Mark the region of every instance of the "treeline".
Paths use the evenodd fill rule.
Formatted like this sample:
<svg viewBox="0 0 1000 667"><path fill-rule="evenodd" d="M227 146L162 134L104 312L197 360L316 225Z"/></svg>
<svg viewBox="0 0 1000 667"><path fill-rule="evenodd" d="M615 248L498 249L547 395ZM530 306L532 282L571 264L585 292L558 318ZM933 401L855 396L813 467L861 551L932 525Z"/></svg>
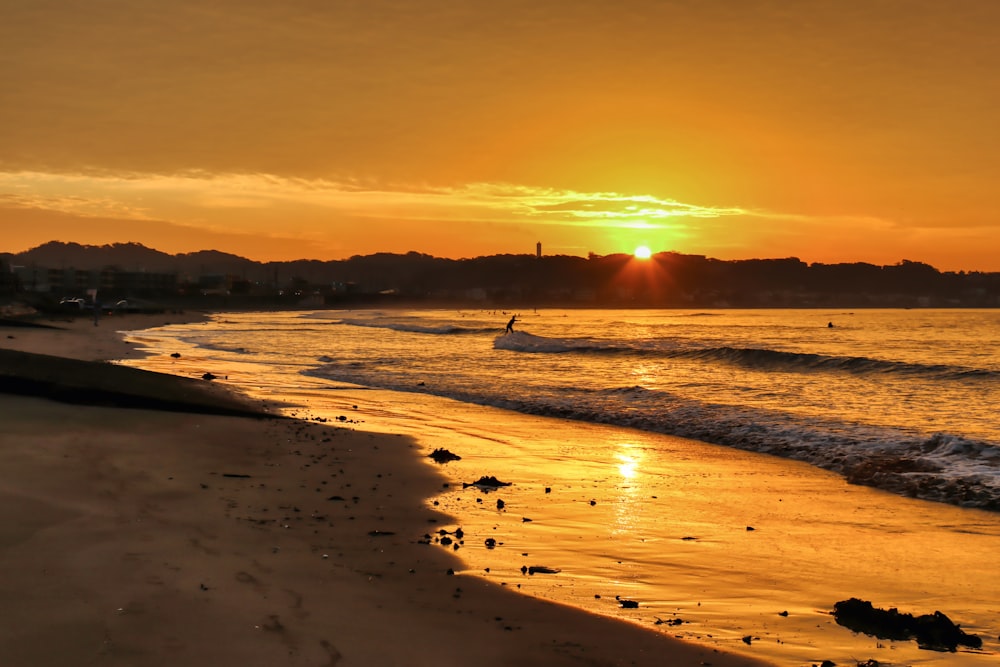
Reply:
<svg viewBox="0 0 1000 667"><path fill-rule="evenodd" d="M905 260L895 265L881 266L866 263L808 264L796 258L724 261L695 255L660 253L645 261L623 254L591 257L503 255L451 261L410 252L406 255L365 255L334 263L339 280L380 290L398 290L401 295L430 298L461 296L461 292L482 292L490 301L508 303L596 302L602 305L751 307L866 306L1000 306L1000 273L942 272L927 264ZM282 269L309 275L300 263L291 263ZM319 265L314 268L321 272L333 267Z"/></svg>
<svg viewBox="0 0 1000 667"><path fill-rule="evenodd" d="M232 296L258 299L281 295L321 297L325 303L371 301L472 302L515 306L570 305L684 307L1000 307L1000 273L942 272L929 265L909 260L882 266L866 263L808 264L797 258L736 260L730 261L671 252L659 253L644 261L625 254L578 256L497 255L465 259L447 259L414 252L403 254L380 253L329 261L307 260L262 263L216 251L171 255L134 244L87 246L52 242L23 253L0 255L10 270L42 266L106 271L110 267L133 273L144 271L174 273L190 297L199 285L224 285Z"/></svg>

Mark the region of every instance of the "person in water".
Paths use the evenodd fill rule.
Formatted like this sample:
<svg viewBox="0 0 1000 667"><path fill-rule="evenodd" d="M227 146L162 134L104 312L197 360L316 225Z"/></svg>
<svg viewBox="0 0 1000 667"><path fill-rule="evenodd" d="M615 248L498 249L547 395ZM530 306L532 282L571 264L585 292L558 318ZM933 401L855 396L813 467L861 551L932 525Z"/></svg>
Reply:
<svg viewBox="0 0 1000 667"><path fill-rule="evenodd" d="M511 317L506 326L505 334L513 333L513 326L517 319L516 315Z"/></svg>

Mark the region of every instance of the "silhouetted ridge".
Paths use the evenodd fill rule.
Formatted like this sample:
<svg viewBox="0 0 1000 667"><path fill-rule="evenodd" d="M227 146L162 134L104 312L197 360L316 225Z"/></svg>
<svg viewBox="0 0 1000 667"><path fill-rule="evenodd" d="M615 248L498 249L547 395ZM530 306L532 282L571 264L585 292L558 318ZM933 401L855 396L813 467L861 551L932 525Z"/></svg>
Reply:
<svg viewBox="0 0 1000 667"><path fill-rule="evenodd" d="M308 260L261 262L214 250L170 255L133 242L91 247L74 243L50 242L22 253L1 255L0 263L36 269L102 271L112 267L129 273L153 272L177 274L175 296L211 293L240 298L283 297L283 303L311 295L331 305L346 301L480 303L510 306L567 306L694 308L822 307L1000 307L1000 273L941 272L925 263L903 260L894 265L805 263L797 258L737 260L727 261L673 252L661 252L642 262L624 254L582 256L506 254L463 259L439 258L420 253L379 253L332 261ZM37 282L41 273L31 273L30 280Z"/></svg>

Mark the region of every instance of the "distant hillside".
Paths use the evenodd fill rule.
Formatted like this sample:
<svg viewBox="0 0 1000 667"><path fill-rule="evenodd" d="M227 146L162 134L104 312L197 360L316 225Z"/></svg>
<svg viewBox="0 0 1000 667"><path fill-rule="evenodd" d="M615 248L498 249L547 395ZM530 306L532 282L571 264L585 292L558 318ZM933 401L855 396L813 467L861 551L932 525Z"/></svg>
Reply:
<svg viewBox="0 0 1000 667"><path fill-rule="evenodd" d="M225 273L241 275L245 272L260 267L259 263L242 257L213 250L208 250L172 255L150 248L138 243L120 243L98 246L53 241L21 253L7 254L5 259L12 264L33 265L55 268L74 268L84 270L95 270L111 267L129 271L168 272L194 274Z"/></svg>
<svg viewBox="0 0 1000 667"><path fill-rule="evenodd" d="M16 267L94 271L112 267L136 285L158 285L154 276L135 278L140 273L176 274L175 285L226 286L229 295L324 295L332 303L346 295L390 295L416 302L460 302L537 305L586 305L664 307L959 307L1000 307L1000 273L942 272L927 264L903 259L897 264L880 266L866 263L808 264L797 258L723 260L664 251L643 262L625 254L578 256L497 255L467 259L447 259L414 252L404 254L382 253L331 261L307 260L262 263L214 250L171 255L132 242L91 247L73 243L50 242L22 253L0 255L0 260ZM7 292L16 287L16 281L7 281Z"/></svg>

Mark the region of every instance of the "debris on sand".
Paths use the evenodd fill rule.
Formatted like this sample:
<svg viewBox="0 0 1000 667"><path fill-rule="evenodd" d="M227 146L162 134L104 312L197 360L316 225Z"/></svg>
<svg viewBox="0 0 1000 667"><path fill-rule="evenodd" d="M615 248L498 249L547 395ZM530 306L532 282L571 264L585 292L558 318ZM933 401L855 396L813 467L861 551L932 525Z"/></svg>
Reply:
<svg viewBox="0 0 1000 667"><path fill-rule="evenodd" d="M499 481L495 476L481 476L477 481L470 483L463 483L463 489L472 486L479 488L484 491L496 490L501 487L513 485L512 483Z"/></svg>
<svg viewBox="0 0 1000 667"><path fill-rule="evenodd" d="M872 603L854 598L835 603L833 614L837 623L855 632L859 632L882 639L899 640L916 639L919 648L931 650L955 652L959 645L977 649L981 648L983 642L978 636L965 633L944 614L939 611L915 617L910 614L898 612L894 607L888 610L873 607Z"/></svg>
<svg viewBox="0 0 1000 667"><path fill-rule="evenodd" d="M682 625L685 621L678 617L671 619L666 620L656 617L654 625L664 625L677 626Z"/></svg>
<svg viewBox="0 0 1000 667"><path fill-rule="evenodd" d="M438 448L428 455L434 462L441 464L452 461L461 460L461 456L455 454L444 448Z"/></svg>

